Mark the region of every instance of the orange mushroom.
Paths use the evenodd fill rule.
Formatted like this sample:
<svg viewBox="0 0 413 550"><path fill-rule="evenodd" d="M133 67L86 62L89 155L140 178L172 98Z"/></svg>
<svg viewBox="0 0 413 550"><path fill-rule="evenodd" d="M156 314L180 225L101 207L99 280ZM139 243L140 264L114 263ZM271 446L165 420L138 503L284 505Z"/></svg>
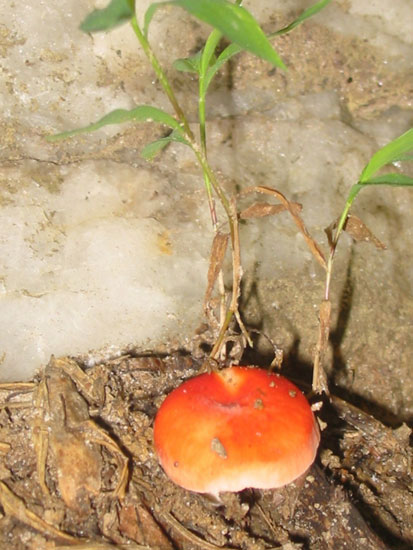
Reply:
<svg viewBox="0 0 413 550"><path fill-rule="evenodd" d="M185 382L171 393L162 404L155 419L154 432L155 447L161 464L166 473L175 483L188 490L217 495L223 491L239 491L249 487L267 489L280 487L293 481L306 472L314 460L320 438L318 426L307 400L298 388L284 377L257 368L239 367L230 367L217 372L197 376Z"/></svg>

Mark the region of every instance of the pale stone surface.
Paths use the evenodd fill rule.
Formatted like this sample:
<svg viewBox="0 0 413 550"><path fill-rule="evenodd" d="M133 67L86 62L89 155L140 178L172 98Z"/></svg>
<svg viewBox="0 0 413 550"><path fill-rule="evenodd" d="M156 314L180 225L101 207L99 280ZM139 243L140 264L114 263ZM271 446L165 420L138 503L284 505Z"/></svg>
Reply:
<svg viewBox="0 0 413 550"><path fill-rule="evenodd" d="M106 34L84 35L77 29L81 20L95 6L101 7L105 2L66 0L59 2L25 2L0 5L0 102L0 160L3 166L0 199L1 312L0 329L1 379L26 379L53 354L86 354L89 350L156 349L170 342L172 347L185 347L203 318L202 302L212 236L201 176L191 152L179 145L171 146L150 165L140 158L139 149L164 131L151 125L114 126L52 146L43 136L95 121L111 109L145 103L171 110L128 25ZM311 232L326 247L324 229L340 214L349 189L374 151L413 125L412 85L412 12L409 0L365 2L337 0L310 22L273 42L289 68L285 74L246 54L239 55L212 86L208 104L210 159L229 194L248 185L272 185L303 206L303 216ZM332 381L404 418L413 410L409 355L400 351L413 349L411 334L413 273L411 245L413 197L408 190L383 189L363 191L354 210L389 247L384 253L364 244L353 248L347 236L342 240L334 277L334 364L330 372ZM316 336L318 308L324 277L287 214L242 225L242 247L245 272L244 309L247 320L265 330L293 360L308 368ZM160 60L166 64L197 49L208 31L180 10L168 8L156 16L150 36ZM312 2L262 0L249 5L269 33L285 24ZM191 76L167 70L192 123L196 120L196 83ZM343 295L350 293L351 311L343 321Z"/></svg>

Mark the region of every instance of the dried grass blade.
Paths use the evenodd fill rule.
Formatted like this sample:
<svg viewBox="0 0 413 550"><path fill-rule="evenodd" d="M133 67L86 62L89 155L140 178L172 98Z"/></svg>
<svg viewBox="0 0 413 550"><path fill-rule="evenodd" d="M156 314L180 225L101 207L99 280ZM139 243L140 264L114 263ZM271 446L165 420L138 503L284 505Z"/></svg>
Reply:
<svg viewBox="0 0 413 550"><path fill-rule="evenodd" d="M230 208L234 226L232 243L233 249L232 261L233 265L233 291L230 309L234 314L238 309L238 302L240 294L240 285L243 273L241 263L241 257L239 233L239 229L237 213L237 207L235 198L231 198Z"/></svg>
<svg viewBox="0 0 413 550"><path fill-rule="evenodd" d="M165 511L159 513L161 519L166 523L168 527L174 531L184 539L188 540L191 544L204 550L232 550L228 547L222 546L218 546L209 542L201 538L187 529L170 513Z"/></svg>
<svg viewBox="0 0 413 550"><path fill-rule="evenodd" d="M151 545L152 546L142 545L133 543L129 543L121 544L115 543L97 542L91 541L85 543L79 544L76 542L75 546L71 545L58 545L53 547L53 550L73 550L75 547L75 550L154 550L155 547Z"/></svg>
<svg viewBox="0 0 413 550"><path fill-rule="evenodd" d="M259 218L277 214L282 212L287 209L285 205L273 205L265 202L263 203L255 203L240 212L239 217L241 219Z"/></svg>
<svg viewBox="0 0 413 550"><path fill-rule="evenodd" d="M238 303L240 292L240 285L243 273L241 263L238 219L237 214L237 208L235 198L232 198L229 207L229 214L232 222L231 227L232 261L232 273L233 277L231 301L223 322L217 339L210 354L210 358L216 358L220 352L225 340L225 335L233 316L238 310Z"/></svg>
<svg viewBox="0 0 413 550"><path fill-rule="evenodd" d="M13 517L25 524L47 536L71 543L81 542L83 540L74 537L58 529L45 521L27 508L23 500L17 496L8 488L6 484L0 481L0 502L5 514Z"/></svg>
<svg viewBox="0 0 413 550"><path fill-rule="evenodd" d="M325 270L327 267L323 253L318 245L308 232L303 221L300 216L301 206L289 201L282 193L275 189L264 186L253 186L246 189L240 193L240 197L245 196L254 192L270 195L278 199L289 212L300 231L303 235L308 246L313 255Z"/></svg>
<svg viewBox="0 0 413 550"><path fill-rule="evenodd" d="M343 229L357 242L368 242L373 244L377 249L384 250L387 248L385 244L377 238L361 219L353 214L349 214L346 219ZM332 244L332 234L334 230L337 227L339 219L337 219L334 223L329 226L325 231L328 237L330 247Z"/></svg>
<svg viewBox="0 0 413 550"><path fill-rule="evenodd" d="M229 235L228 233L217 232L214 238L212 245L209 263L209 267L207 277L207 287L204 299L204 309L207 314L209 310L209 305L213 289L217 280L219 274L222 269L222 267L228 245Z"/></svg>

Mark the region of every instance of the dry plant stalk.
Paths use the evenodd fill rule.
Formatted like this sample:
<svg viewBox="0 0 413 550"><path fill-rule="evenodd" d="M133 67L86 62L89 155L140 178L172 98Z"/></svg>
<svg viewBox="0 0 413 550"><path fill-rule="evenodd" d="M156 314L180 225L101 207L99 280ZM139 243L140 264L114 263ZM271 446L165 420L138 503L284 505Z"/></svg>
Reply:
<svg viewBox="0 0 413 550"><path fill-rule="evenodd" d="M255 203L242 212L243 217L260 217L277 213L287 210L303 236L310 251L324 270L328 271L328 267L324 255L316 241L312 238L305 226L300 214L302 208L300 204L289 201L282 193L275 189L264 186L253 186L246 189L240 193L240 198L256 192L262 194L271 195L281 202L281 206L276 207L272 207L266 203L258 204ZM331 308L331 304L329 300L325 300L320 307L319 332L313 368L313 391L318 392L324 391L328 394L328 389L327 378L323 366L323 359L328 345L330 326Z"/></svg>
<svg viewBox="0 0 413 550"><path fill-rule="evenodd" d="M160 516L170 528L192 544L204 550L231 550L231 548L222 546L217 546L199 537L187 529L169 512L159 512Z"/></svg>
<svg viewBox="0 0 413 550"><path fill-rule="evenodd" d="M329 394L327 378L323 365L325 352L328 345L330 329L331 309L331 304L330 300L323 300L320 305L319 316L319 331L318 338L314 360L313 368L312 391L318 393L325 392L328 396Z"/></svg>
<svg viewBox="0 0 413 550"><path fill-rule="evenodd" d="M211 352L210 357L215 359L220 352L225 340L225 336L233 315L238 313L238 302L240 294L240 285L242 277L241 256L240 248L239 229L237 209L235 198L232 198L229 205L229 209L231 232L232 272L233 279L232 284L232 291L231 300L226 312L225 317L221 324L220 332ZM244 334L245 338L250 342L249 336L245 329L244 325L241 323L240 327ZM239 315L237 318L240 319Z"/></svg>
<svg viewBox="0 0 413 550"><path fill-rule="evenodd" d="M34 395L34 403L38 412L35 420L34 433L34 442L37 458L37 468L40 484L45 495L50 495L45 479L48 453L50 449L58 475L57 481L62 498L69 507L82 510L82 497L84 488L89 492L99 492L101 480L98 474L100 461L99 445L106 448L117 462L119 471L117 484L113 491L113 497L124 498L128 478L128 460L114 440L96 423L90 418L87 402L77 389L74 380L91 395L95 394L91 386L89 378L72 359L65 358L52 358L45 369L43 377Z"/></svg>
<svg viewBox="0 0 413 550"><path fill-rule="evenodd" d="M75 545L58 545L54 546L53 550L119 550L154 550L153 546L142 545L134 543L119 544L117 543L115 544L103 542L91 542L77 543L82 539L76 539Z"/></svg>
<svg viewBox="0 0 413 550"><path fill-rule="evenodd" d="M4 482L0 481L0 502L5 514L13 517L25 524L45 535L52 537L50 538L61 540L71 544L83 541L81 539L74 537L58 529L45 521L27 508L23 500L14 494L7 486Z"/></svg>
<svg viewBox="0 0 413 550"><path fill-rule="evenodd" d="M207 287L204 299L204 311L207 317L211 320L213 319L211 300L213 289L222 271L222 267L227 249L229 238L229 234L218 231L215 236L213 242L210 257L207 278Z"/></svg>
<svg viewBox="0 0 413 550"><path fill-rule="evenodd" d="M319 331L314 360L313 369L312 392L319 393L325 392L328 396L329 394L327 379L325 371L323 366L325 353L328 345L329 339L331 318L330 286L332 271L332 266L337 244L337 232L333 238L333 231L338 228L339 218L325 230L330 246L330 253L327 264L326 271L326 282L324 299L320 305L319 312ZM342 228L357 242L369 242L375 245L380 250L386 249L386 247L368 228L361 219L349 213Z"/></svg>
<svg viewBox="0 0 413 550"><path fill-rule="evenodd" d="M210 355L211 358L217 358L225 341L225 333L234 314L243 334L251 347L253 345L239 315L238 304L242 274L238 219L258 218L280 213L287 210L304 238L309 249L323 269L327 270L327 265L324 255L316 241L310 235L300 215L302 208L300 204L290 201L278 190L264 186L251 186L241 192L237 197L242 198L254 193L269 195L277 199L282 204L274 205L265 202L261 203L255 203L238 213L235 198L230 201L230 215L233 283L232 288L232 297L224 319L221 321L220 332ZM229 240L229 235L218 231L215 236L212 247L208 273L207 288L204 301L204 311L210 319L212 314L211 298L213 289L222 271L222 267ZM313 380L319 380L322 387L327 388L326 377L322 365L322 358L328 343L329 325L330 314L324 311L320 313L320 323L323 318L323 328L320 324L319 341L317 347L316 367L317 374L313 376Z"/></svg>

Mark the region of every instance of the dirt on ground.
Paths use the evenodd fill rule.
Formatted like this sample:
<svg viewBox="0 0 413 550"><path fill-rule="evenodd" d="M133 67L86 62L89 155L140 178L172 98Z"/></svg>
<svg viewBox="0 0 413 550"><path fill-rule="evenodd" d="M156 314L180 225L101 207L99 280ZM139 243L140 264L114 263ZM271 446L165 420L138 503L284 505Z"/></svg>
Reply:
<svg viewBox="0 0 413 550"><path fill-rule="evenodd" d="M75 547L87 550L125 548L139 550L209 549L260 550L281 548L285 550L376 549L408 550L413 544L413 491L411 430L405 423L392 430L366 412L335 396L313 398L322 431L321 445L315 464L302 478L282 489L265 491L250 489L237 493L222 493L219 500L182 489L168 479L159 464L153 446L153 423L156 412L166 395L186 379L199 373L204 367L203 358L184 353L139 356L132 353L89 368L69 358L52 359L41 375L32 382L4 384L0 387L0 502L2 514L0 521L0 547L27 550L60 549Z"/></svg>

